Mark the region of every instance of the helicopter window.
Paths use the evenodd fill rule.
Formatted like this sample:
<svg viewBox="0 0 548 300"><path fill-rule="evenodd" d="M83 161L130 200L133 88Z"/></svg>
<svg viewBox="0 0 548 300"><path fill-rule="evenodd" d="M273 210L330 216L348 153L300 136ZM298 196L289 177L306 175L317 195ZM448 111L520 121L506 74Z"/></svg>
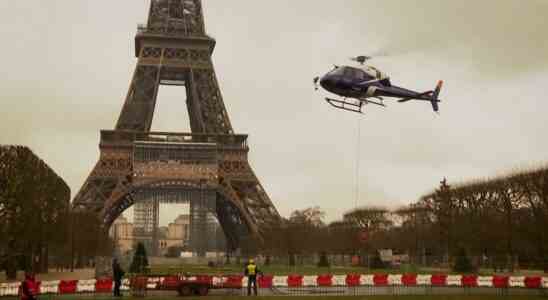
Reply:
<svg viewBox="0 0 548 300"><path fill-rule="evenodd" d="M365 73L361 70L353 68L345 68L344 76L350 78L364 80L366 79Z"/></svg>
<svg viewBox="0 0 548 300"><path fill-rule="evenodd" d="M367 78L366 74L363 70L355 69L355 73L354 77L360 80L366 80Z"/></svg>
<svg viewBox="0 0 548 300"><path fill-rule="evenodd" d="M346 68L341 67L337 67L339 68L336 68L329 73L331 75L344 75L344 69Z"/></svg>
<svg viewBox="0 0 548 300"><path fill-rule="evenodd" d="M344 72L344 76L347 77L351 78L354 77L354 70L350 68L345 68Z"/></svg>

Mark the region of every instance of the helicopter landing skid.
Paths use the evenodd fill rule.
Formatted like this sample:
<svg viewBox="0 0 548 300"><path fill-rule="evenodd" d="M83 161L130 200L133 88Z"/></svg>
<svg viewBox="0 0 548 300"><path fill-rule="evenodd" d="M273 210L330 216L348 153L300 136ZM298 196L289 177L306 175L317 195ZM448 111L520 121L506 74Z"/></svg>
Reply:
<svg viewBox="0 0 548 300"><path fill-rule="evenodd" d="M383 101L383 98L379 97L374 97L380 100L378 101L380 102L373 101L366 99L358 99L363 102L362 103L366 104L370 104L369 103L384 107L386 107L386 106Z"/></svg>
<svg viewBox="0 0 548 300"><path fill-rule="evenodd" d="M325 98L326 101L332 106L338 109L340 109L358 113L363 113L362 110L363 102L358 100L358 103L354 102L350 102L345 99L343 100L338 100L329 98Z"/></svg>

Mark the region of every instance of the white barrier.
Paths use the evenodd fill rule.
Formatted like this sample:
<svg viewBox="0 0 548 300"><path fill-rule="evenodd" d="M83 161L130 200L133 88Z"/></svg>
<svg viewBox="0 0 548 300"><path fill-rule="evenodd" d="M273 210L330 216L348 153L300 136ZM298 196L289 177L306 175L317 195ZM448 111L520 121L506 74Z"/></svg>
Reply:
<svg viewBox="0 0 548 300"><path fill-rule="evenodd" d="M477 280L479 288L480 287L492 287L493 285L493 276L479 276Z"/></svg>
<svg viewBox="0 0 548 300"><path fill-rule="evenodd" d="M8 283L4 284L2 289L3 291L3 296L18 296L20 283L18 282L14 283Z"/></svg>
<svg viewBox="0 0 548 300"><path fill-rule="evenodd" d="M317 279L316 281L317 276L304 276L303 279L303 286L317 286Z"/></svg>
<svg viewBox="0 0 548 300"><path fill-rule="evenodd" d="M523 276L511 276L509 279L509 286L512 287L525 287L525 277Z"/></svg>
<svg viewBox="0 0 548 300"><path fill-rule="evenodd" d="M462 286L462 275L448 275L447 277L446 284L449 286Z"/></svg>
<svg viewBox="0 0 548 300"><path fill-rule="evenodd" d="M374 275L361 275L360 278L360 285L369 286L373 286L374 284Z"/></svg>
<svg viewBox="0 0 548 300"><path fill-rule="evenodd" d="M224 279L223 277L215 276L213 277L212 278L212 285L215 286L221 286L223 285L225 280L222 279Z"/></svg>
<svg viewBox="0 0 548 300"><path fill-rule="evenodd" d="M7 296L7 294L8 284L6 283L0 283L0 297Z"/></svg>
<svg viewBox="0 0 548 300"><path fill-rule="evenodd" d="M130 289L130 280L126 278L122 280L122 283L120 289L122 291L129 291ZM114 288L114 283L113 286Z"/></svg>
<svg viewBox="0 0 548 300"><path fill-rule="evenodd" d="M283 287L287 287L287 276L275 276L273 279L273 285L276 286Z"/></svg>
<svg viewBox="0 0 548 300"><path fill-rule="evenodd" d="M390 274L388 277L388 284L391 285L402 285L402 276L404 275L398 274Z"/></svg>
<svg viewBox="0 0 548 300"><path fill-rule="evenodd" d="M41 285L40 290L42 294L57 294L59 291L59 285L60 281L58 280L54 281L46 281L41 283Z"/></svg>
<svg viewBox="0 0 548 300"><path fill-rule="evenodd" d="M334 286L346 286L346 276L344 275L336 275L332 277L332 282Z"/></svg>
<svg viewBox="0 0 548 300"><path fill-rule="evenodd" d="M95 286L96 280L94 279L90 279L92 280L79 280L77 284L77 291L78 293L85 292L94 292L95 290Z"/></svg>
<svg viewBox="0 0 548 300"><path fill-rule="evenodd" d="M431 275L424 275L420 274L422 275L417 275L416 282L417 280L417 285L431 285Z"/></svg>

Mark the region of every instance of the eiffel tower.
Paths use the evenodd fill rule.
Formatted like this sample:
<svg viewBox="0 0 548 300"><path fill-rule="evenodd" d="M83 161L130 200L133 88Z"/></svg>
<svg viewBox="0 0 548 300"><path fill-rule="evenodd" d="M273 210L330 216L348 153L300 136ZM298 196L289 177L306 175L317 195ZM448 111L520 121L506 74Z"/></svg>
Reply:
<svg viewBox="0 0 548 300"><path fill-rule="evenodd" d="M102 130L100 141L100 158L73 201L74 208L99 214L107 228L128 208L134 204L145 203L142 207L150 207L145 212L152 220L152 243L155 250L158 245L158 203L186 202L190 204L190 240L196 252L205 253L207 245L206 213L211 213L215 215L224 232L229 250L237 249L245 239L261 242L265 230L280 221L280 216L248 163L248 152L247 135L235 134L220 91L211 58L216 42L206 34L201 0L151 0L147 26L139 25L135 40L135 52L138 62L125 101L114 130ZM183 86L186 91L186 104L192 133L150 132L158 91L161 85Z"/></svg>

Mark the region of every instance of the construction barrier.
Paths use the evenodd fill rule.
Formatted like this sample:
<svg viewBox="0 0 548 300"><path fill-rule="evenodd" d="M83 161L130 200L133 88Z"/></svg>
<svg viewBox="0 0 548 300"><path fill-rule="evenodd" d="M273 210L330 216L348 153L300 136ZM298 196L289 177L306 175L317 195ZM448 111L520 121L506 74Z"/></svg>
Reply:
<svg viewBox="0 0 548 300"><path fill-rule="evenodd" d="M259 288L271 288L274 286L273 283L274 276L270 275L265 275L263 276L259 276L257 281Z"/></svg>
<svg viewBox="0 0 548 300"><path fill-rule="evenodd" d="M493 276L430 274L356 274L340 275L324 274L313 276L305 276L297 274L286 276L263 275L258 277L258 286L263 289L283 288L287 290L303 288L321 289L338 288L344 288L351 289L368 287L377 288L413 288L425 287L481 289L479 288L506 289L511 288L537 290L548 292L548 277L534 276ZM191 277L177 276L151 277L145 278L146 282L141 282L149 290L176 290L181 280L197 282L207 284L213 288L224 289L241 289L247 286L247 278L241 275L216 276L200 275ZM92 293L99 294L111 293L113 288L113 280L109 278L101 278L103 279L47 281L39 282L39 293L52 295L59 294L88 294ZM18 295L20 283L0 283L0 297L13 297ZM125 278L122 282L121 291L130 291L130 281Z"/></svg>

